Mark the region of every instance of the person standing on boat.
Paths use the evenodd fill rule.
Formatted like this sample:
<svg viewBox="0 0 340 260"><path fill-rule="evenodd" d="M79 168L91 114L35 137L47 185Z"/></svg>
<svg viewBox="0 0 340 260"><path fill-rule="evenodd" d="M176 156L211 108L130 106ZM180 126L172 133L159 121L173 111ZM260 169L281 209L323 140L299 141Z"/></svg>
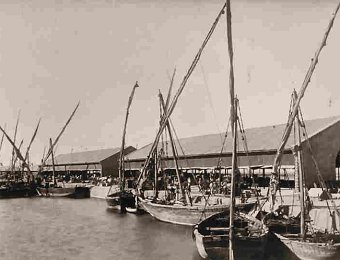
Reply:
<svg viewBox="0 0 340 260"><path fill-rule="evenodd" d="M241 194L241 175L240 171L238 167L236 167L235 172L235 194L236 196L240 196Z"/></svg>

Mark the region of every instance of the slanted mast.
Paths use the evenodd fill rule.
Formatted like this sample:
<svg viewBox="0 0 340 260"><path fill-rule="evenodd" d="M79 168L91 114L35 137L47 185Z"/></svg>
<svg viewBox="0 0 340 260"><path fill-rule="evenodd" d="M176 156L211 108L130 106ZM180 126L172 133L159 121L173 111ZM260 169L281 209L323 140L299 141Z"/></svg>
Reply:
<svg viewBox="0 0 340 260"><path fill-rule="evenodd" d="M277 150L273 165L272 173L269 188L269 193L270 191L269 197L271 206L271 210L274 210L274 207L276 198L276 194L278 187L279 182L278 177L278 169L281 162L283 152L286 144L289 138L296 115L297 115L300 103L309 84L313 73L318 61L319 56L324 46L326 46L326 42L331 29L332 29L334 22L336 16L340 7L340 2L339 2L329 22L328 26L321 42L313 58L312 58L310 66L306 74L305 78L296 98L292 111L289 117L287 125L283 136L282 141Z"/></svg>
<svg viewBox="0 0 340 260"><path fill-rule="evenodd" d="M122 140L121 148L120 152L119 163L119 171L120 189L123 190L124 190L125 184L125 178L124 173L125 169L124 162L124 157L125 141L126 131L129 113L129 110L131 106L135 91L136 88L139 87L138 82L136 82L133 88L128 101L128 105L127 107L125 120L123 129Z"/></svg>

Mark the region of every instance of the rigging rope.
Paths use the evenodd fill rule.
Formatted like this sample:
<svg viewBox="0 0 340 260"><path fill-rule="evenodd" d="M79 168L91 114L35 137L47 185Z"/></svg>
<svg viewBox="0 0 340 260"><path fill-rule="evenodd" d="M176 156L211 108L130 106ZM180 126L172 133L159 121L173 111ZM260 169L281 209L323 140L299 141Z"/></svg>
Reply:
<svg viewBox="0 0 340 260"><path fill-rule="evenodd" d="M200 58L203 51L215 29L217 25L220 18L224 12L225 6L226 8L226 3L225 3L220 11L208 33L194 59L186 74L183 79L181 84L170 105L166 112L166 113L163 117L162 123L159 129L152 146L147 157L146 161L142 170L142 174L139 177L137 183L138 181L138 186L141 187L140 181L144 179L143 176L144 178L145 171L150 160L153 152L155 149L157 144L158 144L160 136L165 127L167 122L177 103L178 99L182 92L188 80L195 68Z"/></svg>
<svg viewBox="0 0 340 260"><path fill-rule="evenodd" d="M222 144L220 153L217 164L217 168L220 168L221 166L222 160L222 156L225 144L226 144L226 142L228 135L228 131L230 124L231 120L231 116L230 116L228 121L225 133L224 139Z"/></svg>
<svg viewBox="0 0 340 260"><path fill-rule="evenodd" d="M238 113L239 115L237 119L238 119L237 122L238 120L241 136L241 138L244 150L246 154L248 162L249 167L250 165L250 161L248 145L244 127L241 112L239 102L238 103Z"/></svg>
<svg viewBox="0 0 340 260"><path fill-rule="evenodd" d="M184 160L188 168L190 164L189 163L183 148L180 142L176 131L174 127L171 119L169 117L169 120L170 126L172 130L175 135L175 140L176 138L177 143L179 146L183 155ZM198 185L199 189L199 190L201 193L207 204L209 197L207 199L204 194L204 193L199 185ZM195 175L191 172L191 176L192 176L196 184L197 184L199 183L198 182ZM177 151L177 147L175 146L176 147L176 151ZM178 155L178 152L177 153Z"/></svg>
<svg viewBox="0 0 340 260"><path fill-rule="evenodd" d="M202 63L200 63L200 67L202 72L204 84L205 87L208 95L209 104L212 110L215 121L216 126L221 140L221 143L223 139L222 134L217 123L217 118L215 110L213 104L210 91L209 92L208 84L203 67Z"/></svg>
<svg viewBox="0 0 340 260"><path fill-rule="evenodd" d="M305 124L303 118L301 109L299 109L301 119L300 123L303 130L303 135L305 136L307 145L308 148L314 165L319 183L321 185L322 191L325 191L327 196L329 197L333 208L334 208L339 218L340 218L340 212L336 206L335 203L327 189L327 187L324 180L322 176L313 152L312 148L307 132ZM331 215L332 213L327 199L326 202L329 212Z"/></svg>

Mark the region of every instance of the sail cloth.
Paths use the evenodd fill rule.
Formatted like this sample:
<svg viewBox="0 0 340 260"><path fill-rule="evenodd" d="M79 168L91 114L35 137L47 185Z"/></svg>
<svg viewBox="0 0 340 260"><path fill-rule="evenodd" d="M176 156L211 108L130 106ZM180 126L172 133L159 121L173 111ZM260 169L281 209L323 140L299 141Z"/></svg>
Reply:
<svg viewBox="0 0 340 260"><path fill-rule="evenodd" d="M340 229L340 220L336 213L332 213L332 216L330 213L328 207L324 207L318 208L317 207L312 209L309 213L310 217L312 221L313 227L318 228L316 229L326 230L330 232L335 229L339 231Z"/></svg>

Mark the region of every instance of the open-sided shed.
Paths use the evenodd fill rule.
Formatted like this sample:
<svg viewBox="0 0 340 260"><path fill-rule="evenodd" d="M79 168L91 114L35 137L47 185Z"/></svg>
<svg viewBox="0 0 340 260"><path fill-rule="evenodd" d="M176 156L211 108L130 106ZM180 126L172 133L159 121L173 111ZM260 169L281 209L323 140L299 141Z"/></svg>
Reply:
<svg viewBox="0 0 340 260"><path fill-rule="evenodd" d="M56 171L61 172L65 172L69 171L76 172L95 172L100 173L101 176L105 176L109 175L118 176L118 163L120 152L120 148L112 148L108 149L104 149L88 151L71 153L65 154L61 154L55 157L55 167ZM133 147L129 146L123 150L125 155L131 152L137 150ZM44 170L47 171L52 171L52 162L53 161L49 160Z"/></svg>
<svg viewBox="0 0 340 260"><path fill-rule="evenodd" d="M308 136L302 136L302 144L303 164L306 174L306 184L310 187L317 179L317 171L313 161L313 157L322 175L325 180L334 180L339 179L339 173L340 161L339 157L340 145L340 116L310 120L306 120L305 124ZM209 168L218 166L227 167L231 166L232 144L231 133L228 133L226 141L222 149L224 134L213 134L184 138L176 141L179 158L179 165L184 168L198 167ZM266 169L270 171L269 166L273 164L276 152L281 140L286 124L269 126L245 129L247 149L245 149L240 136L239 141L238 162L239 166L247 167L262 166L262 169ZM127 157L127 167L134 169L139 169L142 167L151 147L151 143L131 153ZM287 143L282 160L282 165L294 165L294 157L292 153L292 149L296 142L293 130ZM168 147L164 161L165 167L174 167L173 158L170 144L164 144L163 147ZM309 143L312 149L309 149Z"/></svg>

